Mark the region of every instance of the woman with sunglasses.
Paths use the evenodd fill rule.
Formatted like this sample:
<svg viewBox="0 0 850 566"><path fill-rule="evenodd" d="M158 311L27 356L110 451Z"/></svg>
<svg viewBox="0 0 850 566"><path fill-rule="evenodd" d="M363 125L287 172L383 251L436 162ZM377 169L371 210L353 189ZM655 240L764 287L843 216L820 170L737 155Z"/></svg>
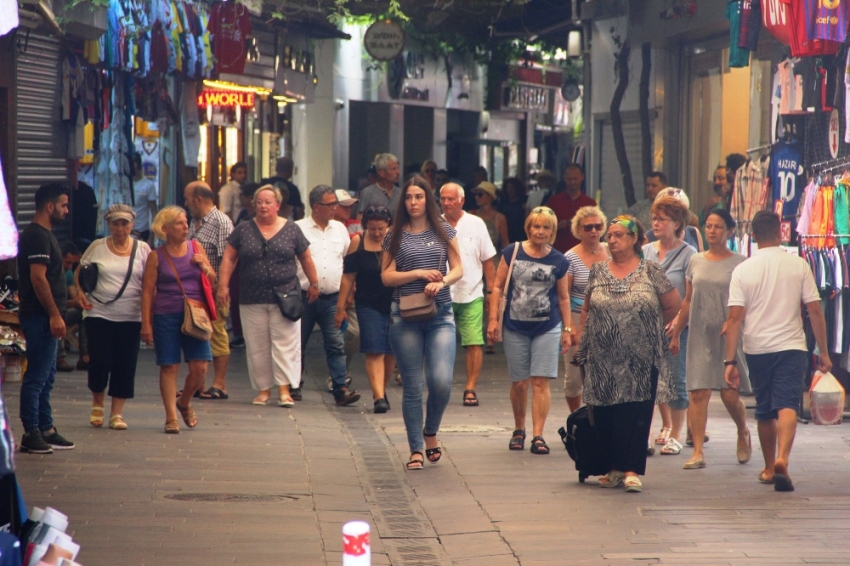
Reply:
<svg viewBox="0 0 850 566"><path fill-rule="evenodd" d="M509 444L509 450L523 450L526 436L525 427L529 385L532 390L532 421L533 435L530 448L532 454L547 455L550 449L542 437L551 402L549 379L557 378L559 354L564 355L570 347L572 334L568 284L566 276L569 264L566 258L551 245L555 242L558 222L554 212L548 207L537 207L532 210L525 222L527 240L515 243L502 250L502 257L491 293L488 335L493 342L498 338L498 315L501 295L505 292L507 300L503 317L502 338L511 381L510 395L515 425ZM508 270L513 263L509 281Z"/></svg>
<svg viewBox="0 0 850 566"><path fill-rule="evenodd" d="M238 260L240 287L239 308L242 321L249 375L252 387L260 393L252 402L257 405L265 405L270 401L272 386L278 386L278 405L287 408L295 406L289 389L299 387L301 376L301 321L291 321L283 316L276 302L275 293L301 290L297 275L296 259L300 263L311 284L307 293L308 300L313 303L318 297L318 277L309 249L309 243L298 225L278 215L282 199L281 192L272 185L264 185L257 190L254 196L255 215L253 219L238 224L229 237L221 265L216 299L223 304L230 304L229 283Z"/></svg>
<svg viewBox="0 0 850 566"><path fill-rule="evenodd" d="M590 268L594 263L608 259L609 255L607 245L601 241L607 221L606 217L598 206L585 206L578 210L572 220L571 232L581 242L566 252L565 256L569 263L567 274L567 283L570 290L570 304L572 316L572 329L577 330L580 322L581 310L583 305ZM564 392L569 409L573 412L581 407L583 385L579 368L569 362L573 358L579 338L575 334L572 338L572 345L565 358L565 373Z"/></svg>
<svg viewBox="0 0 850 566"><path fill-rule="evenodd" d="M389 339L390 321L390 309L394 288L384 286L381 277L382 244L385 238L391 218L387 207L372 204L363 211L361 223L364 232L353 237L344 260L343 277L341 283L334 324L339 328L348 317L346 307L350 294L354 290L355 308L360 327L360 352L364 354L366 371L373 392L374 414L386 413L390 408L385 389L395 365L395 360Z"/></svg>
<svg viewBox="0 0 850 566"><path fill-rule="evenodd" d="M668 403L674 396L672 375L668 360L665 324L672 321L682 304L678 293L658 263L642 259L643 228L632 215L620 215L608 225L606 237L611 257L606 261L594 263L590 269L581 320L580 341L574 362L585 367L584 400L592 413L598 437L598 446L610 472L598 479L600 487L612 488L625 485L627 492L642 492L642 482L638 476L646 473L646 441L649 434L655 400Z"/></svg>
<svg viewBox="0 0 850 566"><path fill-rule="evenodd" d="M450 397L456 350L456 330L449 286L461 279L463 272L455 231L440 215L433 192L426 179L416 176L404 185L392 229L383 241L382 280L385 286L395 288L391 308L390 340L403 383L402 411L411 455L405 469L410 471L423 469L425 457L433 464L441 459L441 448L437 437L442 417ZM410 321L401 316L400 298L420 293L433 300L436 312L426 320ZM428 388L427 411L423 422L423 392L427 383Z"/></svg>

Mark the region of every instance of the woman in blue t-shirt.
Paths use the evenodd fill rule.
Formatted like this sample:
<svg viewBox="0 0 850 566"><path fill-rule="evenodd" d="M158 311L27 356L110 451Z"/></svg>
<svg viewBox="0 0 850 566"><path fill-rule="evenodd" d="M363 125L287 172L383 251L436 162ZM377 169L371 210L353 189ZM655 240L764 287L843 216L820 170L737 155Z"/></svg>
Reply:
<svg viewBox="0 0 850 566"><path fill-rule="evenodd" d="M405 184L400 197L401 202L391 230L387 235L382 247L385 251L381 278L386 287L395 287L391 309L390 341L403 382L402 411L411 452L406 470L421 470L426 456L433 464L441 459L441 450L437 435L443 413L449 401L456 353L455 325L448 286L462 278L462 267L454 229L441 218L435 197L427 181L418 175ZM435 314L426 320L410 321L401 316L400 298L422 293L435 302ZM423 431L422 400L426 379L429 393ZM427 377L423 373L423 361L427 361Z"/></svg>
<svg viewBox="0 0 850 566"><path fill-rule="evenodd" d="M524 225L527 240L510 245L501 251L504 261L500 262L490 300L490 318L487 336L494 342L497 338L500 295L506 287L509 265L514 264L507 287L507 301L504 314L502 336L512 385L510 395L516 425L508 447L512 450L523 450L526 436L525 421L529 383L532 387L532 415L533 437L530 449L533 454L549 454L549 448L542 436L551 401L549 380L557 377L559 357L567 352L571 344L571 320L569 286L567 280L568 260L551 246L555 240L557 228L557 217L549 207L537 207L532 210Z"/></svg>

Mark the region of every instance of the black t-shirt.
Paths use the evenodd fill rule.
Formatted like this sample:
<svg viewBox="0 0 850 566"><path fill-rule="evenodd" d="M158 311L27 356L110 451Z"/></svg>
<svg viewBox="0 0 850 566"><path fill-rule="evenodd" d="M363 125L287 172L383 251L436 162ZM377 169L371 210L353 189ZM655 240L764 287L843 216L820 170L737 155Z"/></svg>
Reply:
<svg viewBox="0 0 850 566"><path fill-rule="evenodd" d="M289 193L287 204L296 207L304 208L304 205L302 201L299 188L292 182L278 176L264 179L261 180L261 185L271 184L280 189L282 185L286 185Z"/></svg>
<svg viewBox="0 0 850 566"><path fill-rule="evenodd" d="M380 252L364 250L362 237L358 249L344 258L344 273L356 273L356 279L355 300L357 305L368 307L385 314L389 314L394 288L384 286L381 279Z"/></svg>
<svg viewBox="0 0 850 566"><path fill-rule="evenodd" d="M32 283L30 265L35 264L47 265L46 275L54 301L61 314L65 312L67 299L67 290L60 246L53 233L33 221L24 230L19 241L19 250L17 258L19 277L20 316L29 317L40 315L46 316L47 312L37 297Z"/></svg>

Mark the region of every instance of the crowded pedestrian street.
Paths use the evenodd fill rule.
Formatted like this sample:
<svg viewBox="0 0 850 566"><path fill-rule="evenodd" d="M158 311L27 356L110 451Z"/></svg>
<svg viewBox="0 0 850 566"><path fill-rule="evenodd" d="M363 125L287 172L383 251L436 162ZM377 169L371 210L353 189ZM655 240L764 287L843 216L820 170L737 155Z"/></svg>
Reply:
<svg viewBox="0 0 850 566"><path fill-rule="evenodd" d="M419 473L404 472L408 451L400 409L402 388L394 383L387 388L391 411L376 416L365 402L338 408L325 388L326 372L318 333L309 346L303 396L294 409L252 405L243 349L232 353L228 400L195 400L199 426L175 436L162 434L162 408L152 350L140 352L136 396L124 408L129 430L95 429L88 424L89 397L84 371L62 375L53 392L54 413L64 435L76 440L76 449L43 456L17 454L18 476L28 506L51 506L70 516L69 532L82 547L78 561L88 566L131 565L337 565L342 563L342 524L355 519L371 523L372 565L449 565L709 564L722 565L846 564L850 553L850 434L847 426L799 425L793 455L796 491L782 494L758 482L761 454L755 446L752 461L742 466L735 459L735 430L717 396L710 403L705 470L681 470L685 455L649 457L643 494L599 489L594 479L580 484L574 465L557 438L568 412L557 381L553 383L553 401L545 435L553 450L547 458L506 449L513 425L508 395L509 384L502 351L485 357L479 388L480 407L461 406L463 355L458 355L451 399L439 433L445 450L441 461ZM354 386L369 391L359 354L351 365ZM17 414L17 389L4 388L10 414Z"/></svg>

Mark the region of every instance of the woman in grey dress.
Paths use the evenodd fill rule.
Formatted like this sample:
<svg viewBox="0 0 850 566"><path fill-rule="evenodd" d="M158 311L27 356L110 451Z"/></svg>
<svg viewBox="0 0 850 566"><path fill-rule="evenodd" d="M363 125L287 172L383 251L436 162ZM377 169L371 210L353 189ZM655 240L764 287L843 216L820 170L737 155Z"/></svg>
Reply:
<svg viewBox="0 0 850 566"><path fill-rule="evenodd" d="M706 467L703 448L708 405L713 389L719 389L724 405L737 426L737 460L743 464L750 460L751 452L751 438L746 422L746 410L737 390L729 388L724 379L725 340L723 336L728 310L729 287L733 269L747 258L729 250L726 243L736 223L726 210L715 210L707 218L705 228L708 250L692 257L686 273L686 294L674 328L670 346L671 352L679 353L682 330L690 323L691 331L687 338L687 387L690 399L689 418L694 450L690 459L683 465L683 469L697 469ZM749 391L750 387L745 368L741 368L741 391Z"/></svg>

